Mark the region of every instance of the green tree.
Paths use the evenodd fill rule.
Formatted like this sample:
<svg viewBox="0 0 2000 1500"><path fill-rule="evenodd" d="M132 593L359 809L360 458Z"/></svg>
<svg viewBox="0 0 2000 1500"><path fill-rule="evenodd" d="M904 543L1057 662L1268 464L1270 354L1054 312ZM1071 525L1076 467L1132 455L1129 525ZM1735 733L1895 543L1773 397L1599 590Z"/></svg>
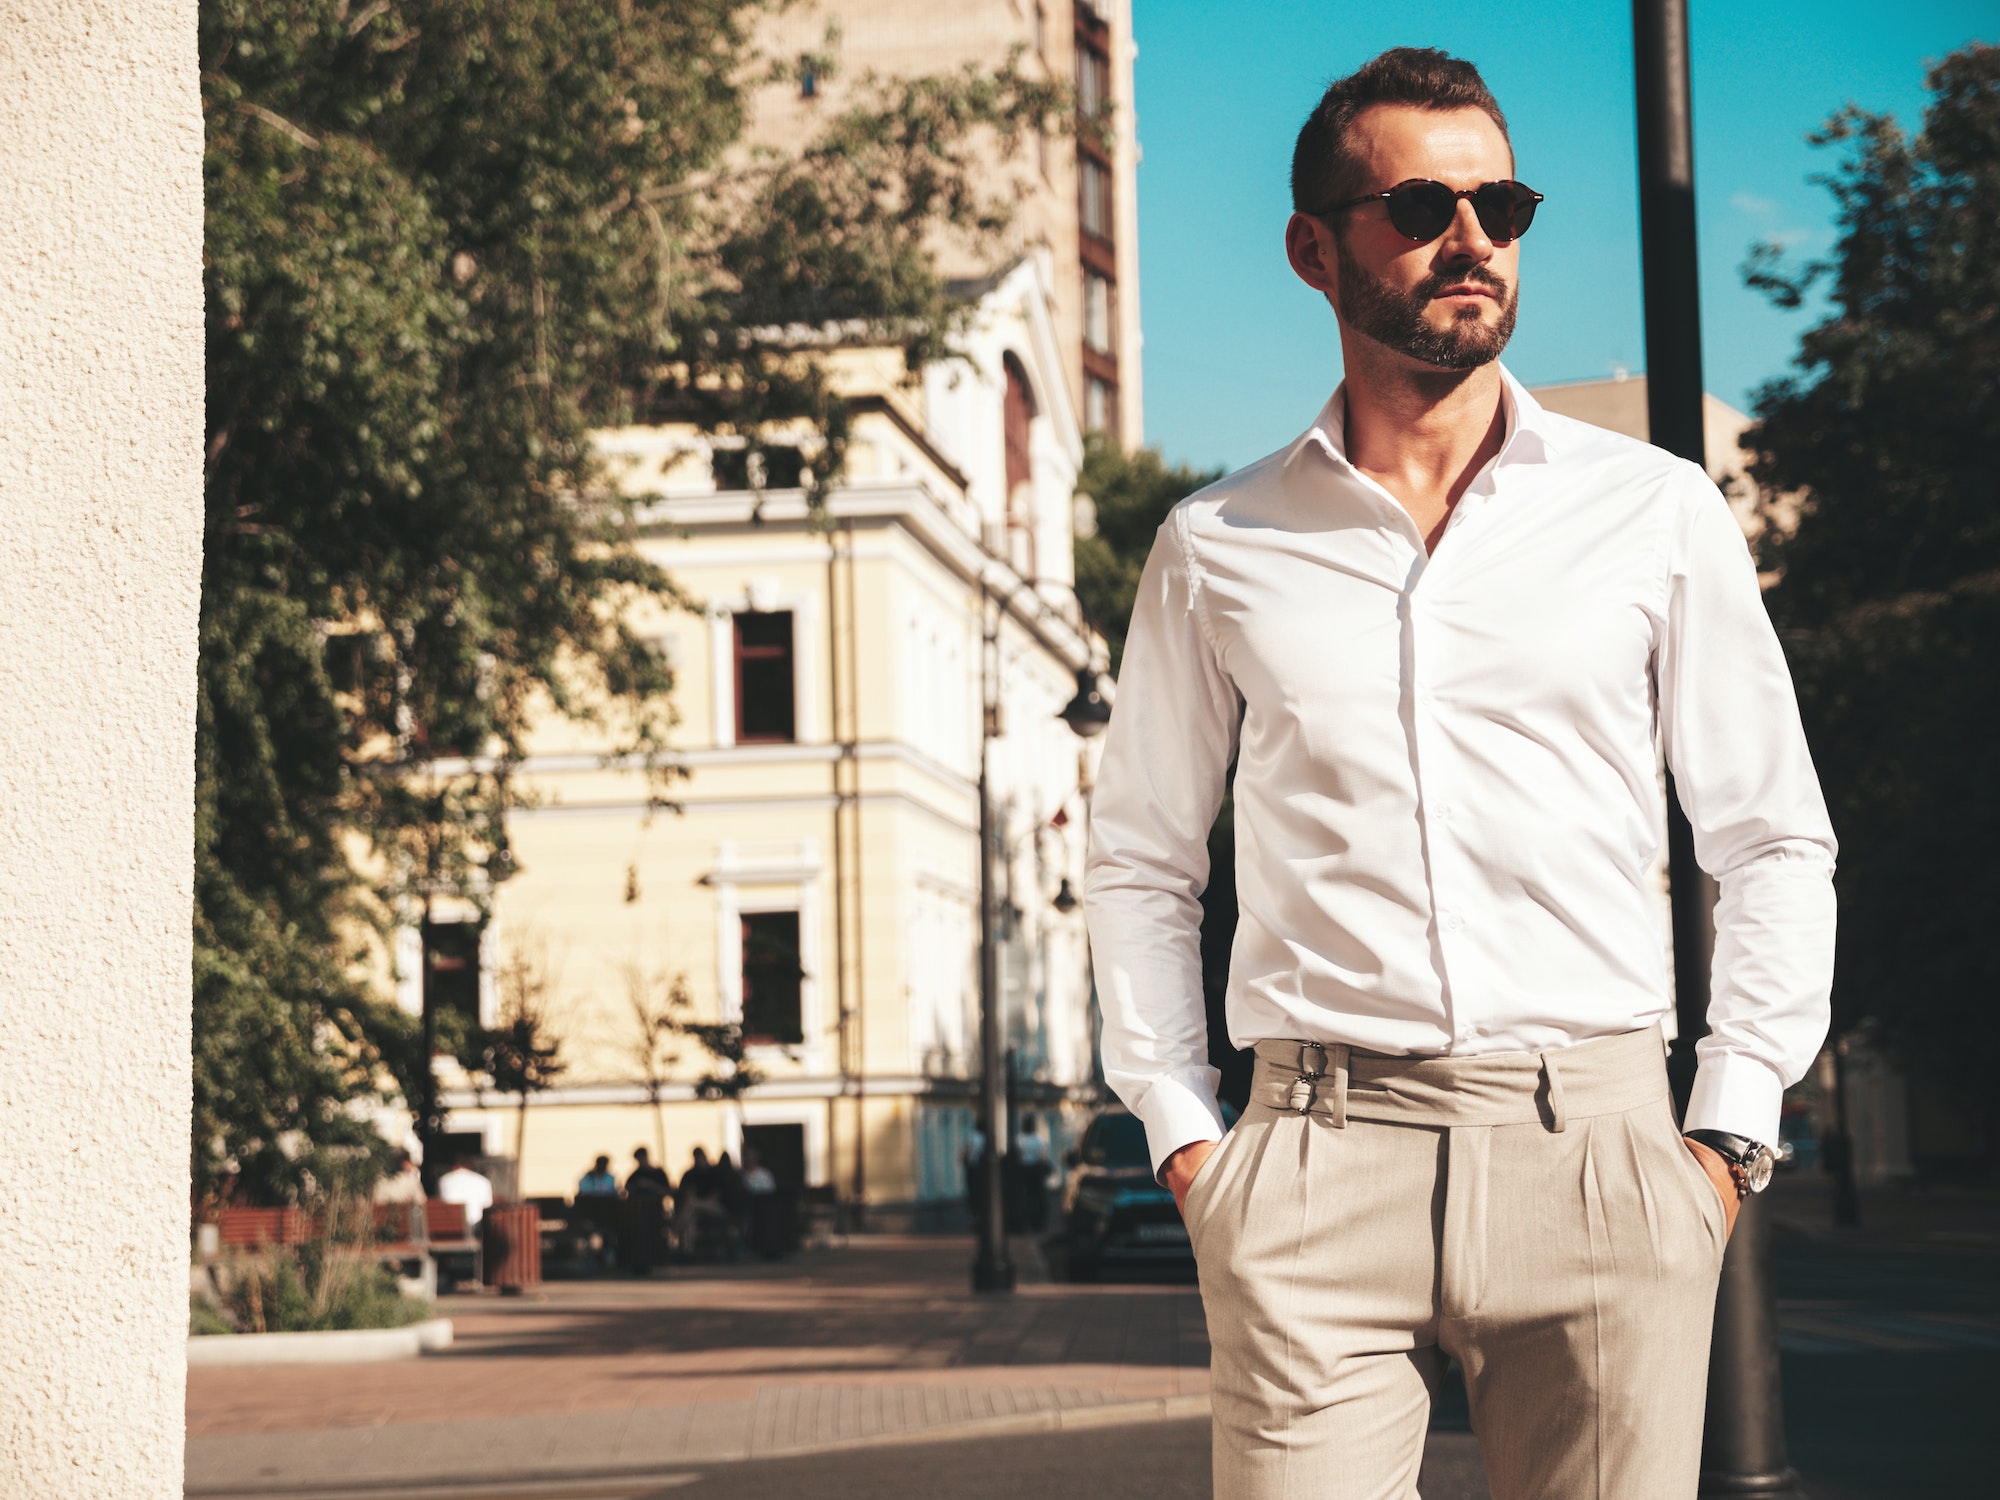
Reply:
<svg viewBox="0 0 2000 1500"><path fill-rule="evenodd" d="M1114 679L1119 669L1138 584L1159 527L1179 500L1221 477L1223 470L1199 471L1182 464L1169 468L1155 447L1129 453L1095 433L1089 438L1077 492L1092 498L1094 515L1090 535L1079 535L1075 545L1077 589L1085 610L1106 637ZM1223 1071L1222 1094L1240 1106L1248 1099L1250 1054L1230 1046L1225 1014L1228 957L1237 921L1232 799L1226 797L1209 837L1210 879L1203 892L1201 942L1210 1061Z"/></svg>
<svg viewBox="0 0 2000 1500"><path fill-rule="evenodd" d="M550 1005L552 985L544 961L518 950L509 956L496 975L501 1013L497 1027L479 1029L466 1061L468 1069L486 1080L499 1093L515 1097L517 1110L516 1168L525 1162L525 1134L530 1096L551 1088L567 1070Z"/></svg>
<svg viewBox="0 0 2000 1500"><path fill-rule="evenodd" d="M1986 1103L2000 1055L2000 954L1987 931L2000 904L2000 877L1992 853L2000 833L2000 696L1992 686L2000 649L2000 495L1992 456L2000 450L2000 47L1971 46L1934 66L1922 132L1907 138L1891 118L1846 108L1812 138L1846 153L1825 182L1838 204L1839 240L1827 258L1790 269L1771 245L1754 250L1745 275L1785 307L1824 285L1829 314L1804 336L1795 373L1762 389L1746 441L1771 525L1762 542L1765 563L1781 575L1767 599L1791 658L1809 734L1841 842L1837 1028L1872 1020L1931 1078L1952 1084L1998 1134L2000 1119Z"/></svg>
<svg viewBox="0 0 2000 1500"><path fill-rule="evenodd" d="M663 1102L665 1088L681 1058L672 1040L680 1034L680 1019L691 1012L694 997L684 974L650 974L635 960L622 967L631 1021L630 1029L622 1034L625 1051L638 1068L654 1118L656 1160L665 1161L667 1151Z"/></svg>
<svg viewBox="0 0 2000 1500"><path fill-rule="evenodd" d="M1114 679L1121 661L1125 636L1140 577L1158 528L1177 501L1220 477L1222 471L1200 472L1183 465L1168 468L1156 447L1129 453L1097 433L1087 439L1085 462L1078 480L1078 494L1091 497L1095 524L1075 541L1075 584L1085 612L1106 636Z"/></svg>
<svg viewBox="0 0 2000 1500"><path fill-rule="evenodd" d="M511 767L538 713L587 717L664 775L672 675L631 623L633 604L686 602L634 546L633 508L593 462L588 434L606 423L680 419L762 444L771 422L810 423L807 482L819 494L840 474L846 422L808 350L835 338L900 345L918 363L942 349L961 317L929 249L947 238L998 250L1008 204L981 165L1060 117L1061 93L1015 68L864 85L797 156L755 152L743 143L748 90L800 64L758 55L753 30L769 0L201 0L199 36L205 142L208 403L195 914L196 1181L210 1192L231 1172L260 1197L295 1192L316 1154L374 1149L347 1102L373 1087L413 1094L425 1058L406 1020L369 997L355 977L358 934L440 894L487 900L505 838ZM356 876L358 836L371 877Z"/></svg>

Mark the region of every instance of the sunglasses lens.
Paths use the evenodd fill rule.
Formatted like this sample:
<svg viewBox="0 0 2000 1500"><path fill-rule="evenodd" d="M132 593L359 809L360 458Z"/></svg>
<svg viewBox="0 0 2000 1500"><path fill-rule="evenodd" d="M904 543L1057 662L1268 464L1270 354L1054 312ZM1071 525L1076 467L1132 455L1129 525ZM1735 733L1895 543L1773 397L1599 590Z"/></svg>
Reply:
<svg viewBox="0 0 2000 1500"><path fill-rule="evenodd" d="M1482 228L1495 241L1510 241L1519 237L1531 226L1538 203L1533 191L1519 182L1503 181L1483 185L1473 196L1474 209Z"/></svg>
<svg viewBox="0 0 2000 1500"><path fill-rule="evenodd" d="M1427 242L1442 235L1456 213L1456 199L1449 189L1436 182L1420 181L1401 184L1389 193L1386 202L1389 220L1399 233L1413 240Z"/></svg>

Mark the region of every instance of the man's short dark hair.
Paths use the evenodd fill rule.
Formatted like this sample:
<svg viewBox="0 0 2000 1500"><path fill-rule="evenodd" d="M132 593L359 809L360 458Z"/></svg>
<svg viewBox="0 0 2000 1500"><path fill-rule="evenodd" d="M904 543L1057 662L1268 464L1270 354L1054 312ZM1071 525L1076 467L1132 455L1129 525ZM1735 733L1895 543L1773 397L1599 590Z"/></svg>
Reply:
<svg viewBox="0 0 2000 1500"><path fill-rule="evenodd" d="M1354 120L1366 109L1380 105L1400 105L1441 112L1476 107L1488 115L1512 144L1501 108L1474 65L1437 49L1401 47L1385 51L1348 76L1331 83L1299 132L1291 166L1291 193L1295 212L1317 213L1369 190L1370 185L1359 181L1360 165L1347 139Z"/></svg>

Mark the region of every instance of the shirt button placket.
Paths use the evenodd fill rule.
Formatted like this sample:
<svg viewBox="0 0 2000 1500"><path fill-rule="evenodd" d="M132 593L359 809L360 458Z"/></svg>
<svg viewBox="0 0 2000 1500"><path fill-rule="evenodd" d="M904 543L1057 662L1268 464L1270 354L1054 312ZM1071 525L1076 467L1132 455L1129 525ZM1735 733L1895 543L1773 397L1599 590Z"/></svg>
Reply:
<svg viewBox="0 0 2000 1500"><path fill-rule="evenodd" d="M1438 699L1427 678L1423 642L1421 594L1413 585L1409 598L1411 653L1411 677L1415 707L1412 717L1417 746L1417 795L1425 825L1432 899L1445 983L1446 1021L1456 1042L1462 1043L1470 1037L1470 1030L1458 1015L1452 982L1458 937L1466 924L1462 913L1449 904L1446 870L1454 856L1449 837L1451 805L1447 796L1433 800L1432 792L1447 780L1438 770L1442 747L1437 731Z"/></svg>

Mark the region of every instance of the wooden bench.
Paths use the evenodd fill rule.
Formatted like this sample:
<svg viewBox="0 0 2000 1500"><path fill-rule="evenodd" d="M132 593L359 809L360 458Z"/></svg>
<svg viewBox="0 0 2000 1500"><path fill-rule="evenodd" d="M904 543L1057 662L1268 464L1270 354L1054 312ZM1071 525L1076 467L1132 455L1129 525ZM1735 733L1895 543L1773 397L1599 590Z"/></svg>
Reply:
<svg viewBox="0 0 2000 1500"><path fill-rule="evenodd" d="M228 1207L220 1210L216 1221L220 1246L225 1250L248 1250L295 1247L306 1242L311 1226L306 1214L293 1207L264 1208Z"/></svg>

